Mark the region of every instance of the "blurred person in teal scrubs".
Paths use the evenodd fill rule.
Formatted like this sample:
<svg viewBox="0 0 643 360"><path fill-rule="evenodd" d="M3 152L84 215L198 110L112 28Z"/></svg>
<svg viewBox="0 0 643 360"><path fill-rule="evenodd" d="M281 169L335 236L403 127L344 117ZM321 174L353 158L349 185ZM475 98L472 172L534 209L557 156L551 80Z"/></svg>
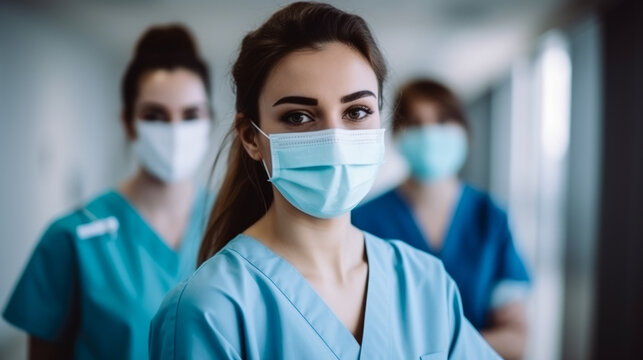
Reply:
<svg viewBox="0 0 643 360"><path fill-rule="evenodd" d="M29 358L128 359L146 359L148 355L148 337L150 321L166 293L176 284L194 270L209 200L205 191L194 184L192 178L208 149L211 121L209 69L198 53L196 43L187 29L179 25L166 25L149 28L139 40L122 82L122 121L127 137L131 141L140 164L139 170L115 188L107 191L52 223L37 245L3 313L5 320L29 333Z"/></svg>
<svg viewBox="0 0 643 360"><path fill-rule="evenodd" d="M515 248L506 213L486 194L459 180L457 176L467 157L469 127L457 98L446 86L430 79L419 79L405 85L399 90L395 104L393 126L393 135L401 154L409 164L410 176L399 186L355 209L352 214L352 224L379 237L399 239L442 260L447 271L454 279L460 291L465 315L502 357L509 359L521 358L525 348L526 328L525 301L529 285L528 273Z"/></svg>
<svg viewBox="0 0 643 360"><path fill-rule="evenodd" d="M382 86L386 73L385 62L364 19L322 3L292 3L272 15L263 25L245 36L232 71L236 89L236 116L233 124L227 171L215 202L199 255L200 269L169 293L151 323L150 356L154 359L496 359L499 357L464 317L457 288L438 259L399 241L385 241L350 225L350 212L370 190L384 156L384 133L380 120Z"/></svg>

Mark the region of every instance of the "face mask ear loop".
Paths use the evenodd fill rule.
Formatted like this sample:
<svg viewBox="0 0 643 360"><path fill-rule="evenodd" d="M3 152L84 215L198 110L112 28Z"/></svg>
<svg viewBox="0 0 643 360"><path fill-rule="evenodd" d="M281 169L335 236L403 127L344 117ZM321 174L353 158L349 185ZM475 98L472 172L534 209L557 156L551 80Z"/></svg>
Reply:
<svg viewBox="0 0 643 360"><path fill-rule="evenodd" d="M267 182L271 182L271 176L266 164L263 158L261 160L268 177L267 180Z"/></svg>
<svg viewBox="0 0 643 360"><path fill-rule="evenodd" d="M253 122L255 121L250 120L251 124L262 134L267 138L270 139L269 135L267 134L258 127L260 126L258 126Z"/></svg>
<svg viewBox="0 0 643 360"><path fill-rule="evenodd" d="M267 181L270 182L271 175L263 158L261 160L265 170L267 174ZM270 139L270 137L255 124L254 121L250 120L250 123L262 134L267 138Z"/></svg>

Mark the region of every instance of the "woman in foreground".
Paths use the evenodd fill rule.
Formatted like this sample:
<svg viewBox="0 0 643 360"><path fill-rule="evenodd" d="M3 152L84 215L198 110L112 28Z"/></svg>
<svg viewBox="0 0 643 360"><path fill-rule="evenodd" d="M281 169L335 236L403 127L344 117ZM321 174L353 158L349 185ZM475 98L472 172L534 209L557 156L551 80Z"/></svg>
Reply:
<svg viewBox="0 0 643 360"><path fill-rule="evenodd" d="M199 255L200 268L167 296L151 325L150 352L153 359L198 358L259 359L494 359L499 358L463 316L458 290L438 259L397 241L386 242L350 225L350 212L369 191L383 158L384 140L380 122L381 90L386 71L383 59L364 20L325 4L296 2L275 13L265 24L245 37L233 71L237 95L235 119L227 173L217 198Z"/></svg>

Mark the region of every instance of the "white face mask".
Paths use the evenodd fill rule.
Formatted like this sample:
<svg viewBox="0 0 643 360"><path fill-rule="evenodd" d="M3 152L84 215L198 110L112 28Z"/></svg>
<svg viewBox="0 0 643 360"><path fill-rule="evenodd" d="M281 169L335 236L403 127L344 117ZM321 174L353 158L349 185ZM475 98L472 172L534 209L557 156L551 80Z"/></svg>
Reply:
<svg viewBox="0 0 643 360"><path fill-rule="evenodd" d="M135 125L137 136L134 146L135 151L140 161L145 169L160 180L166 183L170 183L180 181L190 177L199 165L208 148L210 125L210 121L205 119L183 121L176 123L156 122L136 120Z"/></svg>

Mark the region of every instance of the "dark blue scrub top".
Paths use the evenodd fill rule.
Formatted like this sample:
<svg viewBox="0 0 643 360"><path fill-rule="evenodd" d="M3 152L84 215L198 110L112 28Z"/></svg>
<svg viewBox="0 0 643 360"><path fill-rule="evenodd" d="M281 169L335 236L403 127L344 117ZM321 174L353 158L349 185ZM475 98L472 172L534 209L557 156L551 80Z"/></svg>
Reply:
<svg viewBox="0 0 643 360"><path fill-rule="evenodd" d="M499 287L500 283L528 284L529 278L526 268L515 248L509 227L506 213L496 205L488 195L466 184L464 184L459 201L455 209L441 249L433 251L415 219L410 206L402 196L398 188L393 189L353 210L352 215L352 223L357 227L385 239L399 239L421 250L431 253L442 260L447 271L455 281L461 292L464 314L477 329L484 329L487 325L488 315L493 306L492 295Z"/></svg>

